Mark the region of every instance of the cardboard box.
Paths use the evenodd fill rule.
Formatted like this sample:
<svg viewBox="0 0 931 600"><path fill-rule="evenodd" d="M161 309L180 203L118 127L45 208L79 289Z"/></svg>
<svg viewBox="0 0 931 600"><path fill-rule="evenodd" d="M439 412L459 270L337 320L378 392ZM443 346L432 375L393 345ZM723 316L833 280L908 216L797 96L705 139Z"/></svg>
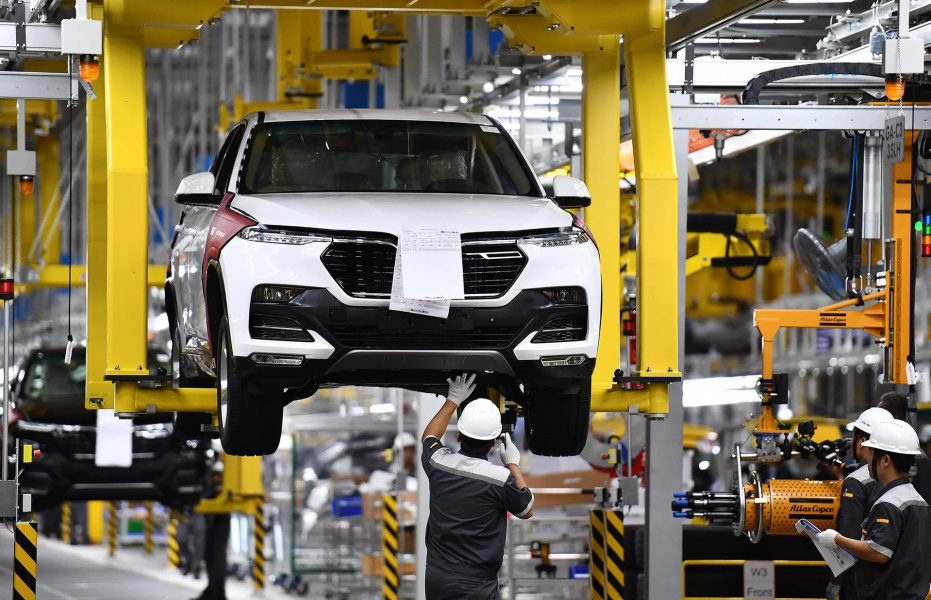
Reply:
<svg viewBox="0 0 931 600"><path fill-rule="evenodd" d="M544 490L554 490L562 488L579 488L588 490L598 487L605 487L611 479L608 474L592 470L558 473L539 476L529 475L525 476L526 483L534 492L534 508L589 503L594 501L592 493L574 493L548 492Z"/></svg>
<svg viewBox="0 0 931 600"><path fill-rule="evenodd" d="M380 554L365 554L362 556L361 567L363 574L370 576L382 576L383 568L383 560ZM411 574L415 573L415 564L412 562L401 562L399 566L401 571L402 575Z"/></svg>
<svg viewBox="0 0 931 600"><path fill-rule="evenodd" d="M365 519L382 520L382 500L383 494L362 493L363 513ZM399 499L399 508L402 512L401 521L406 522L415 521L415 514L408 508L402 508L406 504L416 506L417 498L416 492L405 492Z"/></svg>

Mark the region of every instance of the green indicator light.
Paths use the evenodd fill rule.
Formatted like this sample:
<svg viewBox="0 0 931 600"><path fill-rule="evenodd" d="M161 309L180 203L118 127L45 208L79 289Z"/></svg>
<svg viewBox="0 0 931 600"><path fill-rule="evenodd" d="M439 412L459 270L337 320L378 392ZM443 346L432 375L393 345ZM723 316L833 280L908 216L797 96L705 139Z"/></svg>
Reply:
<svg viewBox="0 0 931 600"><path fill-rule="evenodd" d="M914 227L916 231L921 231L922 229L922 225L921 221L916 221Z"/></svg>

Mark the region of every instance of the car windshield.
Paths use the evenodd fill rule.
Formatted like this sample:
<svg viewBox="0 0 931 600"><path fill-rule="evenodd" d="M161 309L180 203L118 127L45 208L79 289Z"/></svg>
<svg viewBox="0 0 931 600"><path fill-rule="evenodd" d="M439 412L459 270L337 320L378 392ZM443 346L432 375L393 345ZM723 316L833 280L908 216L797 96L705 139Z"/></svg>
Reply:
<svg viewBox="0 0 931 600"><path fill-rule="evenodd" d="M256 194L290 192L418 192L540 196L539 191L530 173L511 140L495 126L457 123L365 120L335 121L321 120L259 124L253 131L240 183L240 192Z"/></svg>

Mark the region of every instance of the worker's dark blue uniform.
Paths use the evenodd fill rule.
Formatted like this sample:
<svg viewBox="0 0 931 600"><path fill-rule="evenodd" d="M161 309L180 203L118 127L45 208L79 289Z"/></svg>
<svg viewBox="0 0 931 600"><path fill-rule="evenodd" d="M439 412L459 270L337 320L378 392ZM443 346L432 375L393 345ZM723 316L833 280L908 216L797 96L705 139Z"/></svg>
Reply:
<svg viewBox="0 0 931 600"><path fill-rule="evenodd" d="M856 586L861 600L924 600L928 594L931 573L931 510L906 477L901 477L883 487L862 526L862 540L868 541L870 548L890 558L885 564L861 560L855 575Z"/></svg>
<svg viewBox="0 0 931 600"><path fill-rule="evenodd" d="M506 520L508 511L520 517L527 514L533 506L533 494L528 488L518 488L514 476L504 467L491 464L487 459L453 452L435 437L429 435L423 442L422 465L429 478L430 494L430 512L426 530L427 563L425 587L427 600L481 600L497 598L497 576L502 563L506 537Z"/></svg>
<svg viewBox="0 0 931 600"><path fill-rule="evenodd" d="M877 481L870 477L867 463L863 462L861 466L844 479L836 523L836 531L840 534L851 539L861 539L861 527L878 493L882 486ZM840 600L859 600L859 595L855 586L854 575L857 565L844 572L832 581L840 585Z"/></svg>

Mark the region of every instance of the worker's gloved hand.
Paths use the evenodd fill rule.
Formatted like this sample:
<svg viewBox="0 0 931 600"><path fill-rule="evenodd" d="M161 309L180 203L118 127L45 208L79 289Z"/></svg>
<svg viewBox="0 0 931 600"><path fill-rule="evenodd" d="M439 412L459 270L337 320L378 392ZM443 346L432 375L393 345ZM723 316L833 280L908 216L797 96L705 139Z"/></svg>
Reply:
<svg viewBox="0 0 931 600"><path fill-rule="evenodd" d="M817 535L818 542L822 545L828 548L837 548L836 539L838 534L835 530L831 529L827 529Z"/></svg>
<svg viewBox="0 0 931 600"><path fill-rule="evenodd" d="M506 466L510 464L518 465L520 461L520 451L512 441L509 434L505 434L501 439L501 443L498 450L498 454L502 464Z"/></svg>
<svg viewBox="0 0 931 600"><path fill-rule="evenodd" d="M839 600L840 585L836 583L829 583L826 589L826 600Z"/></svg>
<svg viewBox="0 0 931 600"><path fill-rule="evenodd" d="M465 400L469 397L476 387L474 383L477 374L464 373L460 376L458 376L454 379L447 379L449 387L447 399L452 402L458 407Z"/></svg>

